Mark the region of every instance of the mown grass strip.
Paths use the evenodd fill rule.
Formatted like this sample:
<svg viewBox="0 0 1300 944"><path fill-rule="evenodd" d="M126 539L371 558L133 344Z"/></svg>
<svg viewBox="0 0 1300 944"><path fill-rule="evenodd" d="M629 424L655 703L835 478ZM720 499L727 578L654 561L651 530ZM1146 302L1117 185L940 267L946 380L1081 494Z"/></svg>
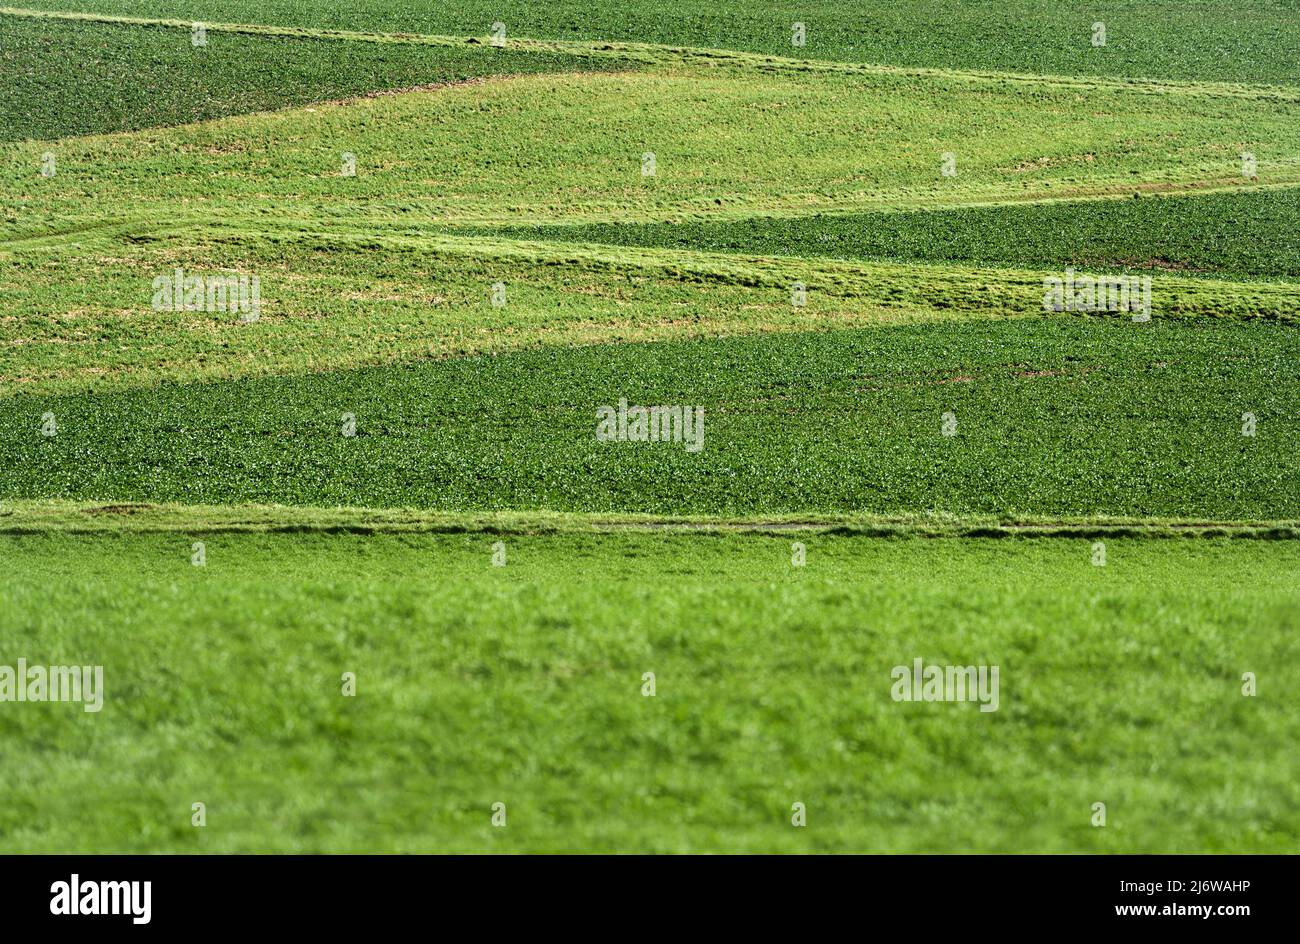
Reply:
<svg viewBox="0 0 1300 944"><path fill-rule="evenodd" d="M927 514L893 515L832 514L726 518L695 515L673 516L522 512L473 513L383 508L316 508L285 506L201 506L170 504L19 500L0 502L0 534L62 533L84 535L156 533L213 534L260 533L339 533L362 534L431 533L469 533L521 535L625 532L659 532L685 535L738 533L766 535L796 533L867 537L1092 538L1227 538L1300 540L1300 521L1227 521L1105 517L1062 519Z"/></svg>

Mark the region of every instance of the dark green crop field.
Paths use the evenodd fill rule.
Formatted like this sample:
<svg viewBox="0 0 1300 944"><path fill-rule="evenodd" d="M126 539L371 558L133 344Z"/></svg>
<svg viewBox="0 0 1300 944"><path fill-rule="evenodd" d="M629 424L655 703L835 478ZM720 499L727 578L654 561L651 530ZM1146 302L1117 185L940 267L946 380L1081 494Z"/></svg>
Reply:
<svg viewBox="0 0 1300 944"><path fill-rule="evenodd" d="M1300 84L1300 18L1289 0L1123 0L1102 5L1075 0L877 0L868 6L829 0L737 0L724 4L699 0L558 0L536 5L483 0L404 0L356 0L345 5L314 0L225 0L218 5L202 0L30 0L22 6L39 9L87 11L106 14L367 31L487 36L494 22L504 22L508 36L569 40L609 40L728 49L829 60L910 66L1081 75L1106 75L1284 84ZM805 46L792 46L794 22L805 23ZM1106 25L1106 45L1093 46L1094 22Z"/></svg>
<svg viewBox="0 0 1300 944"><path fill-rule="evenodd" d="M878 330L540 351L359 371L207 384L168 385L116 394L13 398L0 421L0 482L7 497L378 506L412 505L467 510L511 508L731 515L857 511L1247 518L1300 518L1300 494L1294 474L1300 437L1294 393L1300 380L1300 336L1291 325L1133 322L1125 318L1077 318L912 325ZM629 405L684 405L703 409L703 448L693 452L682 442L602 442L597 439L597 408ZM42 416L53 414L58 435L41 435ZM1255 436L1242 435L1244 413L1256 417ZM953 436L943 435L945 412L954 414ZM355 436L344 436L345 413L354 416Z"/></svg>
<svg viewBox="0 0 1300 944"><path fill-rule="evenodd" d="M45 139L164 126L399 89L462 81L494 75L629 68L613 60L497 48L487 55L475 48L344 42L206 31L203 46L193 46L191 30L106 24L77 21L0 17L0 65L7 77L0 85L0 140Z"/></svg>

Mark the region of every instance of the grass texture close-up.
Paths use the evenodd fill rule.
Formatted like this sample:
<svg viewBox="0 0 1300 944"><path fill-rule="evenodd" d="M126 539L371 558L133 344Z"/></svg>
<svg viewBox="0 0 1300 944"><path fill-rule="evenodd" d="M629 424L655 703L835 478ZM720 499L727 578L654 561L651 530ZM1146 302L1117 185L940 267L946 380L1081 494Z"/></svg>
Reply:
<svg viewBox="0 0 1300 944"><path fill-rule="evenodd" d="M1285 700L1239 696L1240 669L1271 666L1269 688L1295 688L1300 543L1255 541L1114 539L1107 569L1091 567L1087 541L809 538L807 565L793 569L784 537L629 533L505 536L507 566L493 568L488 534L219 534L206 540L206 567L192 567L189 536L125 531L87 539L66 533L4 536L0 552L27 565L3 590L4 611L31 614L9 632L11 642L54 663L91 659L105 667L106 705L98 714L51 704L2 718L8 797L0 821L7 843L33 851L483 851L946 851L955 845L997 851L1179 851L1286 850L1300 824L1293 751L1300 724ZM998 711L964 705L891 701L891 668L917 657L938 663L1000 663ZM1112 822L1097 830L1075 812L1107 796ZM206 802L209 824L200 831L178 816L195 798ZM506 801L509 828L496 830L481 812ZM792 802L808 804L808 828L788 825ZM343 672L356 674L356 697L339 697ZM89 789L99 798L90 814L72 813ZM1187 816L1181 804L1195 791L1203 816ZM642 697L645 672L654 672L656 697ZM68 588L54 606L45 599L52 582Z"/></svg>
<svg viewBox="0 0 1300 944"><path fill-rule="evenodd" d="M500 2L409 0L28 0L0 18L0 854L267 853L888 853L1257 854L1294 852L1300 839L1300 132L1300 9L1285 0L918 2Z"/></svg>

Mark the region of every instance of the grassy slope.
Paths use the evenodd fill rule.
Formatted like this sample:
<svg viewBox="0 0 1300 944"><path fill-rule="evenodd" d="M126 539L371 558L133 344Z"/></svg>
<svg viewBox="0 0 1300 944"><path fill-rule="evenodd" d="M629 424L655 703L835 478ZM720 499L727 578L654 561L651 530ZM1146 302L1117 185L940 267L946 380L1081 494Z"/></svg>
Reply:
<svg viewBox="0 0 1300 944"><path fill-rule="evenodd" d="M543 5L484 0L405 0L356 0L345 5L317 0L223 0L218 9L203 0L26 0L21 6L57 10L82 10L137 16L405 32L485 36L494 21L505 21L508 35L564 39L609 39L733 49L855 62L1078 75L1116 75L1300 84L1300 22L1289 0L1114 0L1102 8L1084 0L1002 0L972 3L967 0L876 0L867 9L837 0L734 0L722 6L711 0L553 0ZM791 23L806 23L809 43L802 50L791 47ZM1100 19L1107 25L1106 47L1091 46L1091 25Z"/></svg>
<svg viewBox="0 0 1300 944"><path fill-rule="evenodd" d="M60 172L49 179L38 174L46 142L15 144L0 152L0 226L15 238L130 218L159 226L240 218L367 232L384 225L426 226L445 222L526 222L735 217L764 211L785 214L931 206L1241 184L1239 152L1256 150L1262 179L1276 184L1300 179L1300 100L1247 98L1179 90L1151 93L1114 87L1034 86L1002 79L793 73L758 75L749 70L660 67L654 73L540 76L272 114L243 116L193 126L60 142L54 149ZM940 175L940 154L958 154L958 177ZM341 177L339 154L357 154L357 177ZM641 176L644 151L657 154L657 176Z"/></svg>
<svg viewBox="0 0 1300 944"><path fill-rule="evenodd" d="M205 569L191 567L188 537L148 535L89 538L49 536L0 537L7 577L0 589L8 652L36 661L104 665L107 705L97 716L63 703L0 711L0 763L7 772L0 830L3 851L456 851L511 850L1252 851L1287 851L1297 830L1296 716L1284 694L1296 689L1299 544L1109 541L1107 567L1091 567L1087 541L893 541L816 538L804 569L790 568L788 539L755 537L565 536L508 539L506 568L490 567L489 536L209 536ZM893 703L889 669L912 660L1001 666L1000 711L980 714L972 705ZM789 827L790 803L808 804L808 828ZM1241 672L1258 673L1259 698L1241 697ZM493 802L508 803L508 828L488 825ZM1089 827L1090 805L1108 803L1108 827ZM339 695L342 671L358 673L357 698ZM208 827L189 826L192 802L207 803ZM657 673L657 697L639 695L643 672Z"/></svg>
<svg viewBox="0 0 1300 944"><path fill-rule="evenodd" d="M1165 272L1235 278L1300 278L1300 188L1295 189L1221 193L1162 199L1097 201L787 218L755 218L722 222L600 224L503 228L497 234L534 240L558 240L633 246L653 246L816 258L908 261L1085 270L1097 272Z"/></svg>
<svg viewBox="0 0 1300 944"><path fill-rule="evenodd" d="M1300 336L1288 325L1072 317L935 323L840 332L560 349L359 371L69 396L17 395L0 416L0 488L4 497L53 497L210 503L241 502L722 514L944 510L958 513L1087 514L1283 518L1300 516L1294 461L1300 438L1292 392L1300 378ZM622 398L635 403L700 405L706 413L705 449L692 455L679 444L614 444L595 441L596 407ZM945 410L959 417L956 437L939 435ZM1258 436L1241 436L1241 414L1258 416ZM358 437L341 435L343 413L357 415ZM55 414L59 435L40 436L41 416Z"/></svg>
<svg viewBox="0 0 1300 944"><path fill-rule="evenodd" d="M177 124L360 95L382 90L458 81L488 75L621 68L632 67L612 60L498 49L489 56L473 49L411 45L355 43L210 32L204 47L192 47L189 31L169 29L0 16L0 67L7 79L0 83L0 141L55 138Z"/></svg>
<svg viewBox="0 0 1300 944"><path fill-rule="evenodd" d="M26 245L0 255L16 276L0 289L0 396L114 389L172 381L317 371L524 348L867 326L900 322L1042 316L1043 273L948 266L796 260L651 249L615 249L482 238L380 234L354 237L268 232L237 226L207 226L160 234L141 227ZM1161 274L1153 283L1153 309L1156 317L1295 319L1295 285L1288 282L1242 284ZM262 321L244 325L230 312L158 312L151 309L153 279L179 267L189 274L249 273L261 279ZM506 306L491 307L489 287L499 280L507 286ZM791 286L798 281L809 286L806 306L791 305Z"/></svg>
<svg viewBox="0 0 1300 944"><path fill-rule="evenodd" d="M1044 85L1032 94L1005 80L946 77L854 76L663 68L653 75L539 77L58 144L58 176L37 176L42 143L10 146L4 191L10 232L28 237L0 247L0 260L17 264L24 277L0 287L3 376L11 382L80 385L102 371L107 383L346 366L550 343L723 334L977 313L1024 314L1037 310L1042 274L790 264L679 253L621 252L431 237L428 229L449 219L733 217L764 207L791 214L864 205L944 205L977 200L1235 181L1237 149L1258 146L1265 181L1294 171L1294 102L1252 100L1187 89L1153 93ZM263 277L267 322L250 331L219 316L158 316L147 308L151 278L178 265L193 273L231 268ZM1286 316L1293 311L1291 286L1235 288L1162 281L1166 313ZM486 312L485 288L498 278L512 285L509 311ZM796 278L814 288L810 310L793 312L784 303ZM945 146L959 146L961 173L942 179L934 157ZM658 147L659 177L640 178L639 152ZM337 156L348 148L359 154L358 178L340 177ZM967 146L970 114L981 114L985 133ZM758 252L773 248L751 227L746 243ZM681 108L702 118L682 133Z"/></svg>

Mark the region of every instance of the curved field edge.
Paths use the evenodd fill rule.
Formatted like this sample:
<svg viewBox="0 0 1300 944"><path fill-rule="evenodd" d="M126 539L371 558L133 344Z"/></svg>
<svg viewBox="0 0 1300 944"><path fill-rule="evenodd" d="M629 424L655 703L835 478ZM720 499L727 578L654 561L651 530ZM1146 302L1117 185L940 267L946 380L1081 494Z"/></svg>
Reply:
<svg viewBox="0 0 1300 944"><path fill-rule="evenodd" d="M636 64L556 53L498 50L489 58L472 47L359 43L342 44L305 37L214 32L196 47L189 33L162 26L142 26L71 19L38 19L0 16L0 64L6 78L0 84L0 141L55 140L79 135L130 132L358 98L528 73L634 69Z"/></svg>
<svg viewBox="0 0 1300 944"><path fill-rule="evenodd" d="M368 31L268 24L211 22L201 21L209 31L375 43L456 46L470 45L491 50L502 48L616 59L651 64L687 64L776 72L797 72L954 78L972 82L1005 81L1082 90L1112 88L1151 94L1180 94L1273 99L1281 101L1300 101L1300 91L1288 85L1252 82L1232 82L1128 77L1120 78L993 70L959 69L812 59L709 47L682 46L628 41L543 39L507 36L502 47L493 46L487 33L471 36ZM0 15L173 28L190 31L195 21L82 12L45 11L26 8L0 7Z"/></svg>
<svg viewBox="0 0 1300 944"><path fill-rule="evenodd" d="M211 224L162 233L126 227L68 233L60 239L0 252L0 260L21 276L0 292L0 399L22 393L123 389L163 382L327 371L548 347L734 336L941 321L1085 318L1081 313L1044 311L1044 278L1065 273L922 263L861 262L443 235L328 233ZM1294 282L1236 281L1159 273L1151 281L1154 319L1295 322L1300 315ZM261 315L251 324L228 312L154 310L155 278L172 279L177 268L189 273L250 273L260 278ZM807 286L806 305L793 306L790 291L797 282ZM490 286L506 285L506 306L490 304ZM98 274L92 282L83 277L88 265Z"/></svg>
<svg viewBox="0 0 1300 944"><path fill-rule="evenodd" d="M1156 101L1111 90L1082 94L1050 87L1031 97L1010 86L974 89L944 81L881 76L858 79L742 75L695 68L606 73L554 73L277 112L244 115L173 128L6 146L0 153L0 230L11 240L102 222L174 223L180 217L370 227L379 221L416 227L454 223L524 223L670 219L885 209L1251 186L1241 169L1243 152L1257 153L1257 176L1266 185L1300 181L1300 104L1181 99ZM957 176L940 173L943 152L958 154ZM57 175L40 175L46 151L57 159ZM655 174L642 173L646 153L657 154ZM356 155L354 173L339 165L343 153ZM969 136L970 121L983 122L984 134Z"/></svg>
<svg viewBox="0 0 1300 944"><path fill-rule="evenodd" d="M781 217L754 216L746 219L710 222L575 224L471 230L466 232L527 240L732 252L739 254L828 259L937 263L965 266L1050 267L1229 278L1300 279L1300 187L1261 187L1211 193L1155 194L1152 199L1106 199L934 208L925 210Z"/></svg>
<svg viewBox="0 0 1300 944"><path fill-rule="evenodd" d="M205 534L291 532L369 534L402 533L457 533L499 535L575 534L635 531L692 534L748 533L757 535L824 534L849 537L994 538L1229 538L1275 540L1300 540L1300 520L1258 521L1189 519L1081 517L1064 519L930 514L896 515L835 514L728 517L696 515L598 514L547 512L464 513L416 509L364 508L318 508L276 505L212 506L161 503L48 501L0 501L0 534L62 533L88 535L151 533Z"/></svg>

